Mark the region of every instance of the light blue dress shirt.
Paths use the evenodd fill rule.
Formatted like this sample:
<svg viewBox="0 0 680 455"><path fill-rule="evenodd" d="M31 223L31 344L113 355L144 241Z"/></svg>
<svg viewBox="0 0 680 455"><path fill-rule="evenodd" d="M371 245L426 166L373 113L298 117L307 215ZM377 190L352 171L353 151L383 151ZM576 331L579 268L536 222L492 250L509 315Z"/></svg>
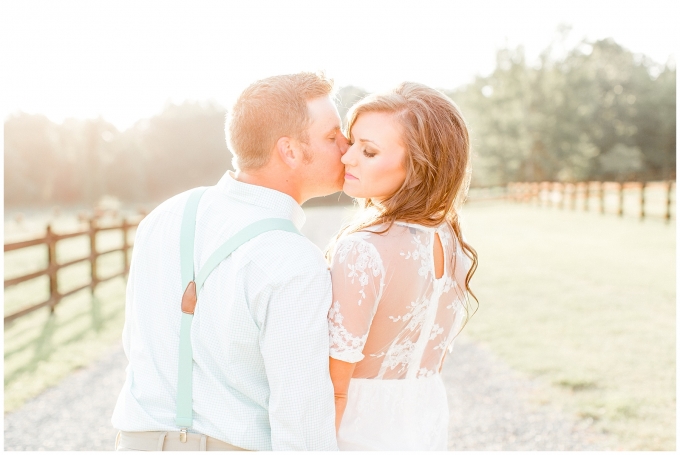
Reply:
<svg viewBox="0 0 680 455"><path fill-rule="evenodd" d="M249 450L336 450L333 389L328 370L329 341L327 319L332 297L330 273L319 249L305 237L282 231L273 231L261 235L243 245L217 267L206 281L198 300L191 332L194 359L193 376L194 425L192 430ZM126 308L123 344L129 362L125 383L118 399L112 419L113 426L124 431L178 431L174 422L179 339L181 288L179 249L179 233L183 210L189 193L185 192L162 203L143 220L137 231L126 295ZM195 248L195 268L199 270L214 250L246 225L263 218L289 218L299 230L305 221L304 212L293 198L277 191L236 181L228 172L216 186L207 190L198 206Z"/></svg>

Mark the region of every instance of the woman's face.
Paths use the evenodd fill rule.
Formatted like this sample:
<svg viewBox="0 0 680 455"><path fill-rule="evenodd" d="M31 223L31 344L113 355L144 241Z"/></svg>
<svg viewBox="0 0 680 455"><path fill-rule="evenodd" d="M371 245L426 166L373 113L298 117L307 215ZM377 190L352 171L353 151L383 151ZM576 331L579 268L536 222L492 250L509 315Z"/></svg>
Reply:
<svg viewBox="0 0 680 455"><path fill-rule="evenodd" d="M405 160L406 150L402 140L403 134L402 127L394 118L392 114L376 112L367 112L359 115L352 127L350 133L350 147L342 157L341 161L345 166L345 175L343 191L351 197L360 198L370 198L376 201L380 201L392 195L403 183L406 177Z"/></svg>

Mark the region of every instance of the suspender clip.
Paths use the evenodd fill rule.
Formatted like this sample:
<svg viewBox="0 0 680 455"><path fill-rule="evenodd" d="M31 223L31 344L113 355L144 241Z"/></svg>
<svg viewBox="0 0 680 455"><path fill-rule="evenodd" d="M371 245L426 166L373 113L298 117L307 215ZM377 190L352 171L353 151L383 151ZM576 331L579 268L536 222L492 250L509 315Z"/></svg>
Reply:
<svg viewBox="0 0 680 455"><path fill-rule="evenodd" d="M180 442L185 443L186 443L187 439L187 428L181 428L180 431Z"/></svg>

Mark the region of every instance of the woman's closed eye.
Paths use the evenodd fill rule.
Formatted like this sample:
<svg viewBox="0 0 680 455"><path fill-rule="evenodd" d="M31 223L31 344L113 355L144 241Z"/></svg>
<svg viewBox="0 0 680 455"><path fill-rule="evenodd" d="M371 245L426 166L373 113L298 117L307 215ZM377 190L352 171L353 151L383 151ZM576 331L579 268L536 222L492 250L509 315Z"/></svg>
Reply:
<svg viewBox="0 0 680 455"><path fill-rule="evenodd" d="M375 156L376 154L377 153L372 153L370 152L366 149L364 149L363 152L364 156L368 157L366 158L371 158Z"/></svg>

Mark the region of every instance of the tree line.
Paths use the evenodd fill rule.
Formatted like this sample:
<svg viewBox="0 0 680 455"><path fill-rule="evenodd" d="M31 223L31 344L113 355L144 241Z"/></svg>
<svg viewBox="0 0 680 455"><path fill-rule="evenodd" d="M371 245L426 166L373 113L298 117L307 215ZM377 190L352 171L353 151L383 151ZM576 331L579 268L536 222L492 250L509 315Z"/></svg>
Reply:
<svg viewBox="0 0 680 455"><path fill-rule="evenodd" d="M501 50L497 54L496 68L490 75L477 77L471 84L446 92L461 108L470 126L473 151L473 185L500 185L513 181L530 181L640 180L675 179L676 157L676 70L674 64L659 65L642 55L636 55L610 39L593 42L582 42L559 57L553 45L541 53L539 65L528 65L522 48Z"/></svg>
<svg viewBox="0 0 680 455"><path fill-rule="evenodd" d="M676 120L676 71L673 64L659 65L609 39L593 42L584 41L560 54L552 44L541 55L538 64L528 64L521 47L498 50L495 71L454 90L444 90L460 107L469 125L473 151L473 186L501 185L513 181L651 180L675 178ZM64 204L94 205L104 194L128 203L154 203L192 187L215 183L231 165L231 156L226 145L224 129L226 110L215 103L186 102L180 105L169 105L158 115L140 121L126 131L120 131L102 118L85 120L69 119L58 125L41 115L15 114L6 119L4 126L5 174L5 204L9 206ZM360 88L350 86L338 90L338 107L343 118L350 105L367 93Z"/></svg>
<svg viewBox="0 0 680 455"><path fill-rule="evenodd" d="M85 120L70 119L59 125L40 115L18 114L6 119L5 127L5 205L83 204L91 207L105 195L130 203L159 202L172 195L192 187L216 183L230 165L231 157L226 145L224 129L225 109L213 103L187 102L180 105L169 105L158 115L139 121L133 127L121 132L102 118Z"/></svg>

